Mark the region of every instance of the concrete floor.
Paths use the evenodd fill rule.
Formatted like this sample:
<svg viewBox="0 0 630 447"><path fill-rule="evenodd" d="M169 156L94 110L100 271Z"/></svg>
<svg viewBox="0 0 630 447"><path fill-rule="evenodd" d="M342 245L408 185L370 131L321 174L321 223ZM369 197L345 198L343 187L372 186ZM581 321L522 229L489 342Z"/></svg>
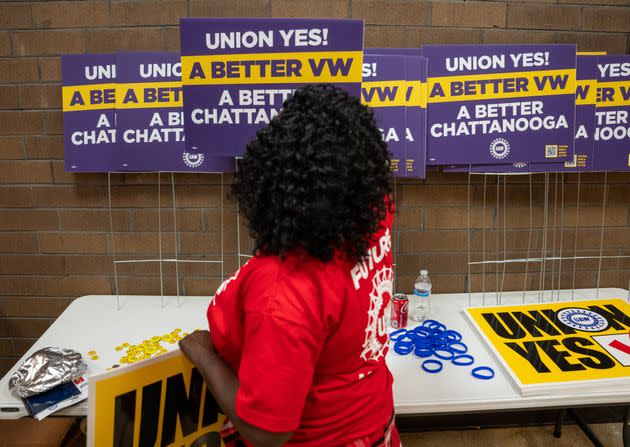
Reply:
<svg viewBox="0 0 630 447"><path fill-rule="evenodd" d="M542 426L469 430L430 431L418 433L401 433L403 447L592 447L591 443L576 425L564 425L561 439L554 438L552 434L553 426ZM18 421L0 421L0 447L42 447L59 445L58 440L63 438L73 420L61 418L48 418L41 422L25 418ZM590 424L591 428L600 438L605 447L622 447L622 423L613 424ZM75 425L76 436L71 436L72 441L66 443L64 447L85 447L85 439Z"/></svg>
<svg viewBox="0 0 630 447"><path fill-rule="evenodd" d="M418 433L401 433L403 447L591 447L592 443L588 439L576 425L564 425L561 439L553 438L553 426L505 428L472 430L437 431ZM591 429L597 434L604 446L609 447L622 447L622 423L614 424L590 424Z"/></svg>

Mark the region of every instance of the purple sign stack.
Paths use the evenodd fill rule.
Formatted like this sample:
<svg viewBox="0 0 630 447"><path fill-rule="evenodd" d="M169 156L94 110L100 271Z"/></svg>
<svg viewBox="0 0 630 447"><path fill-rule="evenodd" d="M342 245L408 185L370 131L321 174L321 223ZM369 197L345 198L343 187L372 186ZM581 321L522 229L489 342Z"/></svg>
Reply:
<svg viewBox="0 0 630 447"><path fill-rule="evenodd" d="M404 79L406 80L405 109L405 156L399 165L399 169L394 171L395 175L400 177L421 178L426 178L426 145L427 74L427 59L421 56L421 50L417 48L365 48L366 57L381 56L402 56L404 60ZM386 113L389 108L378 111L377 115ZM370 79L364 79L364 87L366 82ZM390 143L390 150L393 151Z"/></svg>
<svg viewBox="0 0 630 447"><path fill-rule="evenodd" d="M630 55L599 56L597 67L598 76L597 93L597 107L595 123L595 166L597 170L612 171L630 171Z"/></svg>
<svg viewBox="0 0 630 447"><path fill-rule="evenodd" d="M572 160L558 163L533 163L522 161L511 164L502 164L461 166L444 167L444 172L469 172L509 173L518 172L530 173L543 172L583 172L592 171L594 167L594 131L597 83L597 57L579 55L577 61L576 116L574 148L575 153Z"/></svg>
<svg viewBox="0 0 630 447"><path fill-rule="evenodd" d="M118 53L116 61L118 74L116 114L119 140L115 166L116 170L135 171L175 171L220 172L233 171L235 164L234 160L228 157L206 157L202 154L190 153L185 150L183 99L181 83L181 66L179 53L169 52L143 52L139 53Z"/></svg>
<svg viewBox="0 0 630 447"><path fill-rule="evenodd" d="M122 170L139 171L182 170L186 167L182 160L184 138L182 110L181 71L178 53L118 53L116 61L118 73L117 96L117 123L120 149L117 169Z"/></svg>
<svg viewBox="0 0 630 447"><path fill-rule="evenodd" d="M428 165L470 164L504 164L524 161L535 162L572 161L574 153L573 143L575 115L576 45L428 45L422 47L422 54L429 59L428 102Z"/></svg>
<svg viewBox="0 0 630 447"><path fill-rule="evenodd" d="M65 170L69 172L107 172L113 170L112 161L116 148L116 124L115 103L116 75L115 54L93 54L91 55L63 55L62 60L62 104L64 123L64 148Z"/></svg>
<svg viewBox="0 0 630 447"><path fill-rule="evenodd" d="M180 23L186 141L187 151L208 156L241 156L258 129L266 125L280 110L284 101L300 86L311 83L332 83L360 97L363 41L363 22L359 20L283 19L182 19Z"/></svg>
<svg viewBox="0 0 630 447"><path fill-rule="evenodd" d="M614 171L630 171L630 55L577 54L575 45L426 45L421 48L370 48L363 53L363 21L347 19L207 19L180 19L181 54L174 52L148 52L62 56L65 169L70 172L164 171L189 172L232 172L257 131L269 123L297 88L311 83L330 83L348 91L374 110L375 118L392 155L392 171L397 178L424 178L428 169L498 173Z"/></svg>
<svg viewBox="0 0 630 447"><path fill-rule="evenodd" d="M428 62L426 58L419 56L409 55L405 57L405 67L408 90L408 94L406 111L407 141L407 162L405 167L405 171L408 177L419 178L426 178L426 157L427 135L426 131L427 123L427 82Z"/></svg>
<svg viewBox="0 0 630 447"><path fill-rule="evenodd" d="M394 176L404 176L407 156L406 145L406 100L405 60L403 56L387 55L365 55L363 64L362 103L373 109L375 120L379 128L391 154L392 163L391 167Z"/></svg>

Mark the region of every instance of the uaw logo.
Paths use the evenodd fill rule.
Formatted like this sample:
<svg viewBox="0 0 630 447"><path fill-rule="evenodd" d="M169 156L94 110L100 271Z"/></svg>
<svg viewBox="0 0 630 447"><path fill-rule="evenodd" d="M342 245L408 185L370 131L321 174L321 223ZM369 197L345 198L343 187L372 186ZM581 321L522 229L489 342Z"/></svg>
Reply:
<svg viewBox="0 0 630 447"><path fill-rule="evenodd" d="M191 168L196 168L200 167L203 163L204 159L204 155L201 153L194 153L186 152L187 151L183 152L183 160L186 165L187 166Z"/></svg>
<svg viewBox="0 0 630 447"><path fill-rule="evenodd" d="M567 326L581 331L596 332L604 330L608 327L608 321L601 315L593 311L580 308L568 308L562 310L557 313L557 317L561 322Z"/></svg>
<svg viewBox="0 0 630 447"><path fill-rule="evenodd" d="M365 336L361 358L366 361L376 360L385 355L385 350L387 346L387 330L386 317L383 310L387 299L391 299L393 288L393 270L388 267L384 267L375 274L372 282L373 288L370 294L370 307L368 311L368 323L365 329Z"/></svg>
<svg viewBox="0 0 630 447"><path fill-rule="evenodd" d="M572 161L567 161L563 164L567 168L573 168L577 167L577 153L576 155L575 153Z"/></svg>
<svg viewBox="0 0 630 447"><path fill-rule="evenodd" d="M490 153L495 159L503 159L507 157L510 151L510 146L507 140L501 138L497 138L491 142L489 147Z"/></svg>

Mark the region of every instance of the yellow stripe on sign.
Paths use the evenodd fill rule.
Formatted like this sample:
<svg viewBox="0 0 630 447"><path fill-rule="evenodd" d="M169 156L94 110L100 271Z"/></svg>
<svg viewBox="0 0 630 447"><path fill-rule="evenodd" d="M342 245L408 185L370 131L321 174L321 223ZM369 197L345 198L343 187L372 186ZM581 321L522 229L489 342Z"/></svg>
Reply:
<svg viewBox="0 0 630 447"><path fill-rule="evenodd" d="M361 96L362 104L375 108L380 107L384 107L405 106L407 102L406 98L407 92L407 80L392 80L390 81L373 81L363 82Z"/></svg>
<svg viewBox="0 0 630 447"><path fill-rule="evenodd" d="M389 81L368 81L362 83L362 90L361 99L363 104L373 108L401 106L414 107L426 107L426 84L419 81L393 80Z"/></svg>
<svg viewBox="0 0 630 447"><path fill-rule="evenodd" d="M594 51L590 52L577 52L576 54L579 56L590 56L605 55L607 54L606 51Z"/></svg>
<svg viewBox="0 0 630 447"><path fill-rule="evenodd" d="M359 83L362 79L362 67L363 51L332 51L325 52L277 53L181 56L182 70L182 85L263 84L312 83L316 82L327 83Z"/></svg>
<svg viewBox="0 0 630 447"><path fill-rule="evenodd" d="M625 81L603 82L597 82L597 108L606 107L630 106L630 81L624 80Z"/></svg>
<svg viewBox="0 0 630 447"><path fill-rule="evenodd" d="M77 111L94 110L111 109L115 108L115 97L116 83L109 83L105 84L80 85L72 86L62 86L62 109L64 112Z"/></svg>
<svg viewBox="0 0 630 447"><path fill-rule="evenodd" d="M182 83L178 81L176 82L161 82L139 83L117 84L116 89L116 109L122 109L151 108L178 107L183 107Z"/></svg>
<svg viewBox="0 0 630 447"><path fill-rule="evenodd" d="M429 78L428 85L429 103L438 103L493 99L520 98L534 96L546 96L566 94L575 94L576 86L576 69L566 69L564 70L550 70L527 72L492 73L463 76L453 76Z"/></svg>
<svg viewBox="0 0 630 447"><path fill-rule="evenodd" d="M405 106L413 107L417 107L426 108L427 102L427 90L428 84L420 81L407 81L408 89L411 88L412 90L408 100Z"/></svg>
<svg viewBox="0 0 630 447"><path fill-rule="evenodd" d="M597 90L597 80L577 80L576 95L576 105L592 105L596 104Z"/></svg>

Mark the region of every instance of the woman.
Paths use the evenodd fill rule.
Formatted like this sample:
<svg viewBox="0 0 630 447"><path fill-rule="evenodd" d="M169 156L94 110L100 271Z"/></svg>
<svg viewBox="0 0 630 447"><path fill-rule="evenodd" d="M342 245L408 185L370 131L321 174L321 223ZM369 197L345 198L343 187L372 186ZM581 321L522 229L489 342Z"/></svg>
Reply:
<svg viewBox="0 0 630 447"><path fill-rule="evenodd" d="M393 419L392 377L386 365L387 337L384 312L392 293L391 232L393 204L389 199L391 176L387 149L371 112L355 98L330 84L303 87L284 103L282 112L249 143L232 188L255 242L255 256L219 287L207 310L210 332L200 331L187 336L180 344L185 355L197 366L228 421L222 432L226 445L281 446L400 446Z"/></svg>

